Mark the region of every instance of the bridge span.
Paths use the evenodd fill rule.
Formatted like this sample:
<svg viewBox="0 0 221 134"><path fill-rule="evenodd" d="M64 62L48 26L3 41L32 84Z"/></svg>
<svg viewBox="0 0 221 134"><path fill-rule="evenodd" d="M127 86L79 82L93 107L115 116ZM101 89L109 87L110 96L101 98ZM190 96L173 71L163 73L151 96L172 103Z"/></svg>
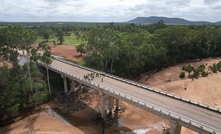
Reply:
<svg viewBox="0 0 221 134"><path fill-rule="evenodd" d="M62 75L64 82L64 88L65 92L68 92L67 85L67 77L72 81L72 87L76 85L74 83L79 82L81 86L82 84L98 90L101 96L101 113L103 118L105 115L105 95L108 95L110 100L116 97L116 104L119 104L119 99L159 116L164 118L170 121L170 134L180 134L182 126L190 129L196 132L203 134L221 134L221 109L214 107L195 101L171 94L139 83L129 80L108 74L107 73L102 83L100 79L95 79L91 81L84 79L84 75L92 72L96 72L96 70L78 65L74 63L57 56L54 56L54 60L49 66L39 61L39 65L46 67L52 71L56 72ZM111 104L109 100L109 108L111 109Z"/></svg>

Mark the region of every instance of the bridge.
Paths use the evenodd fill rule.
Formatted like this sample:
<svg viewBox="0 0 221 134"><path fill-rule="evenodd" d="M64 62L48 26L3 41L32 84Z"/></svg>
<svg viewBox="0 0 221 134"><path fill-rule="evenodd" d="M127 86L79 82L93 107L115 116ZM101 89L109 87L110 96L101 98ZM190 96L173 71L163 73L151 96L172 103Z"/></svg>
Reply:
<svg viewBox="0 0 221 134"><path fill-rule="evenodd" d="M44 63L38 60L39 65L46 67L52 71L59 73L62 77L64 82L64 89L66 94L68 92L67 83L67 78L72 81L71 84L71 88L75 90L75 86L78 81L80 86L85 85L98 90L101 97L101 113L102 117L105 117L105 98L109 97L109 111L112 111L112 104L114 98L115 100L117 108L119 104L119 100L122 100L137 107L166 119L169 120L170 130L170 134L180 134L182 126L192 130L201 134L221 134L221 109L205 104L192 100L188 99L151 87L129 80L116 76L109 74L105 74L103 82L99 79L95 78L94 80L90 81L84 78L84 75L88 73L97 72L97 70L78 65L72 62L66 60L61 57L53 56L54 60L49 66Z"/></svg>

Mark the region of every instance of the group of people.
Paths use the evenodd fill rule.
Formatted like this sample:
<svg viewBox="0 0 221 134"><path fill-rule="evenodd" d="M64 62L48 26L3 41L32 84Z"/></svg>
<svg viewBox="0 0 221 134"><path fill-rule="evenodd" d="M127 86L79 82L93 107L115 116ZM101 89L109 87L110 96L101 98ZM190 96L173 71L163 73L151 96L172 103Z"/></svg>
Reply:
<svg viewBox="0 0 221 134"><path fill-rule="evenodd" d="M88 74L84 75L84 79L91 81L95 78L98 77L102 77L101 80L102 83L103 81L104 76L105 78L105 73L103 72L94 72L90 73L86 73Z"/></svg>

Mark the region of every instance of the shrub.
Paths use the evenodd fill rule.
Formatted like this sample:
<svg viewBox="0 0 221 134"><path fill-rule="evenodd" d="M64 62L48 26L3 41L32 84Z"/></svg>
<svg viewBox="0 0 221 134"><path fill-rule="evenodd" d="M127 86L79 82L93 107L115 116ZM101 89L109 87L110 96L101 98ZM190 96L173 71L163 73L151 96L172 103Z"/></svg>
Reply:
<svg viewBox="0 0 221 134"><path fill-rule="evenodd" d="M185 72L181 72L179 76L179 78L185 78Z"/></svg>
<svg viewBox="0 0 221 134"><path fill-rule="evenodd" d="M203 71L201 75L203 76L201 77L207 77L208 76L208 72Z"/></svg>
<svg viewBox="0 0 221 134"><path fill-rule="evenodd" d="M187 71L189 73L194 70L194 67L190 65L186 66L183 66L182 69L183 70Z"/></svg>
<svg viewBox="0 0 221 134"><path fill-rule="evenodd" d="M203 72L205 68L205 65L201 64L203 65L200 65L197 69L198 72Z"/></svg>
<svg viewBox="0 0 221 134"><path fill-rule="evenodd" d="M213 73L217 73L217 67L215 63L214 62L213 66L209 66L209 67Z"/></svg>
<svg viewBox="0 0 221 134"><path fill-rule="evenodd" d="M190 74L189 73L188 78L193 79L193 75Z"/></svg>
<svg viewBox="0 0 221 134"><path fill-rule="evenodd" d="M197 79L199 76L199 71L195 69L192 75L193 77L193 78Z"/></svg>
<svg viewBox="0 0 221 134"><path fill-rule="evenodd" d="M221 62L220 60L217 64L217 70L221 72Z"/></svg>

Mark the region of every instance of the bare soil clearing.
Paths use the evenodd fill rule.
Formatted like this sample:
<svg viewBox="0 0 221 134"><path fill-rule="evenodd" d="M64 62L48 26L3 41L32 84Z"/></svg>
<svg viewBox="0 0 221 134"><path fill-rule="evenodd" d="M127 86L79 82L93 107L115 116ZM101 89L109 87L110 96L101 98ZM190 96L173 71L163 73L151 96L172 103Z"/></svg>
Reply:
<svg viewBox="0 0 221 134"><path fill-rule="evenodd" d="M56 47L53 47L55 46L51 43L47 43L51 46L52 50L52 54L61 56L62 57L72 60L82 61L83 60L83 56L81 56L79 52L77 52L75 47L68 45L56 45Z"/></svg>
<svg viewBox="0 0 221 134"><path fill-rule="evenodd" d="M207 64L207 66L211 65L218 62L221 58L209 58L196 62L184 63L166 68L161 71L157 72L150 76L143 74L139 81L140 82L156 88L176 94L183 97L188 98L219 107L221 108L221 98L220 100L221 92L221 73L219 72L216 74L209 74L209 76L196 79L192 80L187 78L182 79L178 78L181 71L182 66L190 64L193 66L197 67L202 64ZM23 133L49 134L53 133L58 134L73 134L71 133L81 134L85 133L90 134L96 134L100 132L100 128L96 127L95 125L87 124L87 123L82 126L68 126L50 117L46 114L42 112L43 113L31 115L24 119L2 128L0 128L0 133L8 133L12 134ZM124 102L119 102L125 106L126 106L126 111L122 115L119 122L122 122L122 127L106 129L105 133L116 134L121 130L125 132L140 128L150 128L150 131L146 134L160 134L163 128L168 126L168 121L131 105ZM84 58L77 53L75 47L66 45L58 45L54 48L52 43L48 43L52 48L52 53L56 55L64 57L71 60L81 60ZM96 107L99 99L95 98L91 106L83 110L74 113L75 118L72 121L76 123L76 124L81 123L89 117L89 113ZM182 134L194 134L196 133L182 127Z"/></svg>

